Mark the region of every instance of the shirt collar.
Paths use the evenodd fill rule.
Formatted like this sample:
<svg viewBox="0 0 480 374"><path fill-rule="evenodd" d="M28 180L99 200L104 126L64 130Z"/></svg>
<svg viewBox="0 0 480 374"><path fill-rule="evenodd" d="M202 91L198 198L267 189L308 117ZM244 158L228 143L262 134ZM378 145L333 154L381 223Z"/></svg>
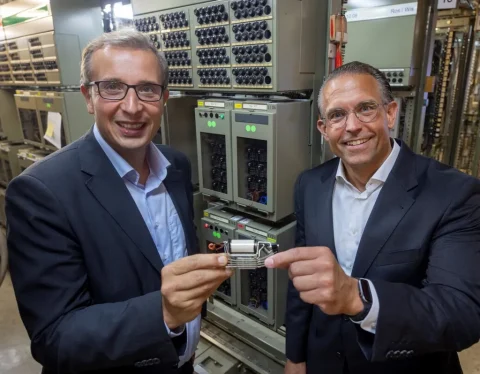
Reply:
<svg viewBox="0 0 480 374"><path fill-rule="evenodd" d="M375 180L383 183L387 180L388 176L393 168L400 151L400 147L395 140L391 140L393 141L393 146L392 150L387 158L380 167L374 174L369 181ZM350 184L350 183L346 177L341 159L337 168L336 177L336 181L341 181L345 183Z"/></svg>
<svg viewBox="0 0 480 374"><path fill-rule="evenodd" d="M121 178L132 179L129 177L134 175L133 182L137 183L139 178L138 172L122 157L107 143L100 133L96 124L95 123L93 130L94 135L97 141ZM147 152L147 158L149 165L151 174L154 174L162 183L167 175L167 169L170 163L157 147L152 143L150 143Z"/></svg>

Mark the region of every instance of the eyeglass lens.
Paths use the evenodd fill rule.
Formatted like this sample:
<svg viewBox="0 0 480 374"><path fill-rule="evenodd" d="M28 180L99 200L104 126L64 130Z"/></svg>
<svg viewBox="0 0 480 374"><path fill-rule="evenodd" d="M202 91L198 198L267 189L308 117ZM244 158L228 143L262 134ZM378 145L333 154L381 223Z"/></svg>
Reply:
<svg viewBox="0 0 480 374"><path fill-rule="evenodd" d="M121 100L125 97L127 93L128 87L125 83L119 82L99 82L99 92L102 97L106 99L117 100ZM139 99L145 101L158 101L161 99L163 91L161 85L149 84L142 84L134 86L136 92Z"/></svg>
<svg viewBox="0 0 480 374"><path fill-rule="evenodd" d="M366 102L364 103L360 103L353 111L355 115L361 122L368 123L374 121L378 113L379 105L373 102ZM327 122L332 126L343 126L350 112L343 109L335 109L327 114Z"/></svg>

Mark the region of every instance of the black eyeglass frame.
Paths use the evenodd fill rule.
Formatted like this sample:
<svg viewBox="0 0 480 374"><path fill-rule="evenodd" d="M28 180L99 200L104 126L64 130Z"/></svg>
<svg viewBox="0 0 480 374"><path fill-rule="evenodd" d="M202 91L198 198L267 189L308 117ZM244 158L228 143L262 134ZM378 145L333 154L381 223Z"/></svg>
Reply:
<svg viewBox="0 0 480 374"><path fill-rule="evenodd" d="M349 111L345 110L346 114L343 124L339 126L332 125L326 117L321 117L321 120L329 127L337 129L343 128L345 127L349 117L351 113L354 113L356 118L361 122L364 123L371 123L375 121L378 117L379 113L378 109L383 106L384 110L387 105L387 107L394 101L379 103L373 101L371 102L365 102L359 103L359 105L367 103L371 103L376 105L376 108L377 112L374 117L370 120L368 121L364 121L358 117L358 115L355 111L355 109Z"/></svg>
<svg viewBox="0 0 480 374"><path fill-rule="evenodd" d="M102 81L94 81L90 82L85 86L91 87L96 86L99 94L103 99L113 101L120 101L124 99L127 95L130 88L133 88L137 96L140 101L149 102L157 102L162 100L165 89L165 86L163 85L152 83L145 83L134 85L130 85L120 81L115 81L106 80ZM100 86L101 83L118 83L123 85L127 87L125 94L122 98L113 99L102 96ZM141 99L137 90L137 87L146 85L158 86L161 87L161 92L159 100L147 100Z"/></svg>

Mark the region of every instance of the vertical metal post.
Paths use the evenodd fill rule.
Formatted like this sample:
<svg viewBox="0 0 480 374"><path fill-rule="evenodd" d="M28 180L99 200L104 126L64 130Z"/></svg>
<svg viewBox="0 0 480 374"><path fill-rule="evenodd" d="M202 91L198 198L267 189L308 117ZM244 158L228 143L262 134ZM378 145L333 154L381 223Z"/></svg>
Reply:
<svg viewBox="0 0 480 374"><path fill-rule="evenodd" d="M432 60L434 43L436 20L438 14L436 0L429 0L427 1L419 1L418 4L415 28L415 38L413 64L414 75L413 80L415 87L415 105L413 119L413 124L411 141L410 145L416 153L420 153L422 143L426 108L427 104L428 94L424 92L425 90L426 77L430 75ZM415 51L421 51L421 53L415 53Z"/></svg>
<svg viewBox="0 0 480 374"><path fill-rule="evenodd" d="M458 145L458 137L465 118L464 111L464 103L469 100L465 95L467 92L469 73L469 67L472 57L474 48L475 40L473 29L473 23L471 21L468 32L468 40L463 42L466 44L466 57L463 65L459 67L458 87L455 93L457 97L457 104L455 109L455 113L451 118L457 122L454 125L452 134L449 138L448 152L447 154L448 158L447 161L449 165L454 166L457 152L456 151Z"/></svg>
<svg viewBox="0 0 480 374"><path fill-rule="evenodd" d="M319 115L318 105L317 104L319 91L323 83L324 79L328 74L329 70L328 48L329 38L329 29L330 1L317 3L316 12L317 25L316 34L318 35L315 56L315 73L313 85L311 115L310 137L311 151L311 166L314 167L326 161L324 154L325 145L323 139L316 126Z"/></svg>
<svg viewBox="0 0 480 374"><path fill-rule="evenodd" d="M334 67L334 59L328 58L328 49L330 41L329 32L330 27L329 24L330 15L340 13L343 4L342 0L330 0L326 1L318 1L319 5L317 9L317 35L319 36L316 51L316 65L312 98L313 102L312 107L311 130L312 158L312 167L329 160L334 156L328 144L324 142L323 138L317 129L317 121L319 117L319 112L317 103L320 89L325 79Z"/></svg>

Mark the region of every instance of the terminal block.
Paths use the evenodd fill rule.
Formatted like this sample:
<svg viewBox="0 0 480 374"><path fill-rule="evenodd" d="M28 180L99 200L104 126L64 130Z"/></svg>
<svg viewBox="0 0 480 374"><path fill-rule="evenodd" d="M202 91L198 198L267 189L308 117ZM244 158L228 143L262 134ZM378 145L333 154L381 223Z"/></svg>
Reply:
<svg viewBox="0 0 480 374"><path fill-rule="evenodd" d="M279 246L275 244L266 241L250 240L230 239L220 244L216 244L212 243L208 245L209 250L218 252L222 248L225 253L228 257L228 261L227 268L250 269L254 269L263 268L265 265L265 260L278 252Z"/></svg>

